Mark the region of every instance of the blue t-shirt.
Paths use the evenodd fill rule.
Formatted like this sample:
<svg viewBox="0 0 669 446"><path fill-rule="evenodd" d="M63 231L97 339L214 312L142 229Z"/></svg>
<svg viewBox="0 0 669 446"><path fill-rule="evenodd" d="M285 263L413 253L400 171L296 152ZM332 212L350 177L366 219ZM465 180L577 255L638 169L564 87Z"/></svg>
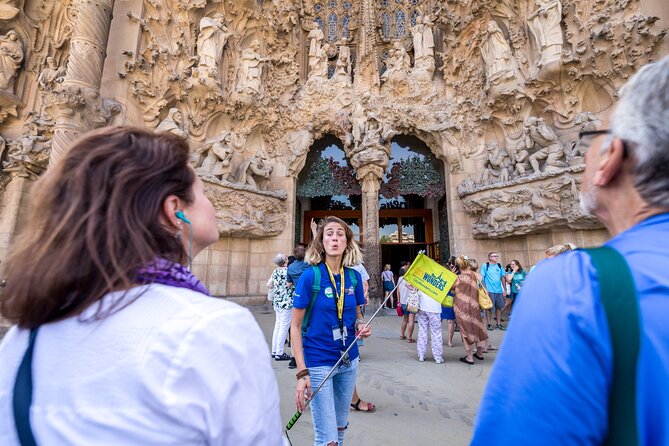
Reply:
<svg viewBox="0 0 669 446"><path fill-rule="evenodd" d="M612 350L606 315L600 301L596 273L588 255L581 251L574 251L540 262L524 283L503 343L490 375L478 413L472 445L501 445L533 445L539 442L544 446L571 445L602 445L608 430L608 397L612 375ZM636 285L640 311L641 343L637 366L636 403L640 445L669 445L669 325L666 318L669 313L669 214L661 214L647 219L612 239L606 244L616 249L626 258Z"/></svg>
<svg viewBox="0 0 669 446"><path fill-rule="evenodd" d="M302 274L306 269L311 266L303 260L296 260L288 266L287 271L287 282L294 284L297 284Z"/></svg>
<svg viewBox="0 0 669 446"><path fill-rule="evenodd" d="M482 266L481 270L481 274L484 279L484 283L485 287L489 293L503 293L503 290L501 280L504 274L502 266L498 263L494 264L487 263Z"/></svg>
<svg viewBox="0 0 669 446"><path fill-rule="evenodd" d="M334 340L333 329L339 335L339 326L333 288L325 263L318 264L321 274L320 289L311 312L308 331L303 338L303 347L306 367L334 366L344 348L341 340ZM356 306L365 304L362 279L358 271L352 270L357 277L357 284L355 290L352 286L349 276L349 268L345 268L344 275L345 296L343 316L343 321L347 331L346 348L355 340L354 324L357 317ZM293 306L299 309L306 309L312 299L312 287L314 279L314 272L312 268L308 268L302 274L296 286ZM358 348L355 344L348 353L351 360L358 358ZM339 274L335 274L336 290L340 290L341 279Z"/></svg>

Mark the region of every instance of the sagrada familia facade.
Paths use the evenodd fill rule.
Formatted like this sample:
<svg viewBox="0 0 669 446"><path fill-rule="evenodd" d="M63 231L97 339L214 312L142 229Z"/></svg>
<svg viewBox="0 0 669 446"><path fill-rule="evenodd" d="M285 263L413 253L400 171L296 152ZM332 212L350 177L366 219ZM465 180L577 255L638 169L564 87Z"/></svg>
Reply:
<svg viewBox="0 0 669 446"><path fill-rule="evenodd" d="M194 260L197 274L216 296L254 298L265 294L274 255L310 238L309 222L331 213L350 221L363 245L374 293L382 263L396 264L423 249L435 258L464 253L483 261L492 249L528 265L539 261L545 248L560 241L592 246L608 238L599 224L579 211L578 199L585 149L578 141L578 131L594 129L615 104L618 88L640 67L669 53L667 0L12 0L0 0L0 261L21 225L33 181L61 158L77 135L97 127L124 124L171 132L190 140L192 162L216 208L220 240Z"/></svg>

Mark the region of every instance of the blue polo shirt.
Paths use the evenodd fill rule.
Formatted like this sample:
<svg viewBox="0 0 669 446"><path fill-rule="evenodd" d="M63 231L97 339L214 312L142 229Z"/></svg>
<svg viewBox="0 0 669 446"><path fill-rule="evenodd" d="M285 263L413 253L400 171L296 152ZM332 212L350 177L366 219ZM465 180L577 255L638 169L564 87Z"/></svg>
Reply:
<svg viewBox="0 0 669 446"><path fill-rule="evenodd" d="M309 328L303 339L303 347L306 367L334 366L344 348L341 341L334 339L333 330L339 333L338 319L334 296L333 287L325 264L318 264L321 273L320 288L311 312ZM344 275L345 298L344 302L343 321L347 331L346 348L355 340L354 324L357 317L356 306L365 304L362 279L358 272L351 269L357 278L357 284L354 289L350 280L349 268L345 268ZM312 268L307 268L302 274L296 286L294 297L294 308L306 309L312 299L312 287L314 280L314 272ZM348 353L351 360L358 357L358 348L355 344ZM334 275L336 289L340 290L341 278L339 274Z"/></svg>
<svg viewBox="0 0 669 446"><path fill-rule="evenodd" d="M501 280L504 274L503 267L499 263L493 264L487 263L482 266L481 270L481 274L483 278L485 287L489 293L497 293L501 294L503 291Z"/></svg>
<svg viewBox="0 0 669 446"><path fill-rule="evenodd" d="M606 315L599 298L599 287L594 269L587 254L581 251L573 251L541 262L528 277L520 291L521 298L514 308L514 313L486 387L477 417L472 445L533 445L539 443L543 446L574 445L601 445L608 433L608 398L612 375L612 350ZM669 301L669 213L651 217L610 240L607 244L625 256L635 281L640 310L641 344L637 367L636 390L636 406L640 445L669 445Z"/></svg>

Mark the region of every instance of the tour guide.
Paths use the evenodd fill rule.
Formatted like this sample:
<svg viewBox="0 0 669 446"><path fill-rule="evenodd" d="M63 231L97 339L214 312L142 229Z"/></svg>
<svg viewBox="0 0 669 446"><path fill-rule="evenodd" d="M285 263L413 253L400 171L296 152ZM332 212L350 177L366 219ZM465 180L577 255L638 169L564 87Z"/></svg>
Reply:
<svg viewBox="0 0 669 446"><path fill-rule="evenodd" d="M291 327L291 339L297 370L296 406L299 411L304 411L306 401L354 340L356 331L365 325L360 307L365 303L362 279L358 272L349 267L360 263L361 255L352 231L345 222L335 217L326 217L319 226L315 237L307 251L305 260L314 266L304 271L296 286ZM358 348L354 345L330 378L310 402L315 435L314 445L343 445L344 432L348 424L349 406L355 385L358 360ZM358 333L362 339L371 335L371 326Z"/></svg>

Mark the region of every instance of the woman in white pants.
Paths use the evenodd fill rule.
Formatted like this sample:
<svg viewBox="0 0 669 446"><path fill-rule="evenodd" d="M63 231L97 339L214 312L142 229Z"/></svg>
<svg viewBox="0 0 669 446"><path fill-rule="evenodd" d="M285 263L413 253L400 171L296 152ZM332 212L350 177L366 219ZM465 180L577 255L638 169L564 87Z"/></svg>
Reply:
<svg viewBox="0 0 669 446"><path fill-rule="evenodd" d="M419 330L417 341L417 346L418 360L423 363L427 349L428 330L430 334L432 353L436 363L440 364L444 362L442 355L443 354L441 316L441 304L420 291L415 289L411 292L418 292L420 296L419 310L417 315Z"/></svg>
<svg viewBox="0 0 669 446"><path fill-rule="evenodd" d="M278 266L273 272L267 284L270 289L269 296L276 314L275 323L272 340L272 355L276 361L281 361L290 360L291 356L284 353L284 345L290 325L293 305L292 287L289 287L286 281L286 276L288 260L286 254L278 253L272 261Z"/></svg>

